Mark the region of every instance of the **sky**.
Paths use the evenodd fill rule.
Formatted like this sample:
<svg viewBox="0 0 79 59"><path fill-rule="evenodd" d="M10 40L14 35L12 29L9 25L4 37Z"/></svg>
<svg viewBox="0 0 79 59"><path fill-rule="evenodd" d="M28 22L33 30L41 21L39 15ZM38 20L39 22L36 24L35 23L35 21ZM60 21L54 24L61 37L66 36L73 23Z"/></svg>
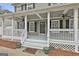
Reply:
<svg viewBox="0 0 79 59"><path fill-rule="evenodd" d="M6 9L10 11L13 11L13 5L12 7L11 3L0 3L0 6L4 9Z"/></svg>

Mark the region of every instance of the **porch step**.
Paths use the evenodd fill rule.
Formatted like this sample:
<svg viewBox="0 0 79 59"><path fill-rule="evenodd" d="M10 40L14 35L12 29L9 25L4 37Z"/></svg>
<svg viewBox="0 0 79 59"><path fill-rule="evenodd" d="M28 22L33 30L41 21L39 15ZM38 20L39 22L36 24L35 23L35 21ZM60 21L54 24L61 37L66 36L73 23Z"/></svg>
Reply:
<svg viewBox="0 0 79 59"><path fill-rule="evenodd" d="M44 49L42 48L47 46L47 41L41 40L28 40L28 39L24 42L23 46L26 47L39 49Z"/></svg>
<svg viewBox="0 0 79 59"><path fill-rule="evenodd" d="M47 40L40 40L36 39L38 40L34 39L28 39L24 42L35 42L33 43L37 42L35 43L41 43L46 44L47 42Z"/></svg>

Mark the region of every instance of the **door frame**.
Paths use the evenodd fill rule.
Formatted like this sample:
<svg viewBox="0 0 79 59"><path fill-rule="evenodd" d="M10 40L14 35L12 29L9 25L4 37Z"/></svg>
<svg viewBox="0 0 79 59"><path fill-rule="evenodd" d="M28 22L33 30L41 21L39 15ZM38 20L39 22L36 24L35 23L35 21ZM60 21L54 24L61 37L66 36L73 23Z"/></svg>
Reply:
<svg viewBox="0 0 79 59"><path fill-rule="evenodd" d="M46 21L39 21L39 35L46 35ZM45 22L45 33L40 33L40 24L41 22Z"/></svg>

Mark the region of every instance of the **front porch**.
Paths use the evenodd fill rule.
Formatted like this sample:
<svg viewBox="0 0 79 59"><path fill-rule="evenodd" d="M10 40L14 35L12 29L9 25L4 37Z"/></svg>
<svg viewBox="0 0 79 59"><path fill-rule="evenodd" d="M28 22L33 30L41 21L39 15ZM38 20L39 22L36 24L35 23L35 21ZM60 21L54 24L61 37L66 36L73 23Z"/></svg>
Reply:
<svg viewBox="0 0 79 59"><path fill-rule="evenodd" d="M34 48L43 49L43 47L48 47L50 46L60 48L64 48L69 50L78 51L79 49L79 40L78 38L79 34L78 32L79 28L78 23L79 25L79 18L78 20L79 13L78 15L79 11L78 7L76 9L74 5L74 8L72 8L68 6L65 8L66 7L59 6L63 9L58 9L58 7L56 7L56 10L52 9L53 8L52 6L50 10L50 8L45 10L49 10L45 12L43 9L44 12L43 13L41 9L39 13L39 9L38 12L33 11L35 12L31 13L30 13L31 11L26 12L28 13L22 14L24 13L20 13L17 15L16 16L17 12L14 16L14 13L12 17L12 15L10 16L11 15L7 16L3 16L3 18L1 15L0 21L1 19L0 24L0 36L3 40L3 38L7 38L11 40L12 41L17 41L21 42L24 47L29 47ZM79 6L78 4L77 7L78 6ZM68 10L67 8L68 7Z"/></svg>

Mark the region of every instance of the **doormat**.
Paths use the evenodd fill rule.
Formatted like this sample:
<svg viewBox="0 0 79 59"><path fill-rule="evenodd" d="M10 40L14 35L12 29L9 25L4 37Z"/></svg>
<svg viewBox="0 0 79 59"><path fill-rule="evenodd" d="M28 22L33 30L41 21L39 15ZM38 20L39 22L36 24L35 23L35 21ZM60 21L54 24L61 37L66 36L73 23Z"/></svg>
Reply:
<svg viewBox="0 0 79 59"><path fill-rule="evenodd" d="M35 54L36 53L38 49L32 48L27 48L23 50L23 52L27 52L33 54Z"/></svg>

